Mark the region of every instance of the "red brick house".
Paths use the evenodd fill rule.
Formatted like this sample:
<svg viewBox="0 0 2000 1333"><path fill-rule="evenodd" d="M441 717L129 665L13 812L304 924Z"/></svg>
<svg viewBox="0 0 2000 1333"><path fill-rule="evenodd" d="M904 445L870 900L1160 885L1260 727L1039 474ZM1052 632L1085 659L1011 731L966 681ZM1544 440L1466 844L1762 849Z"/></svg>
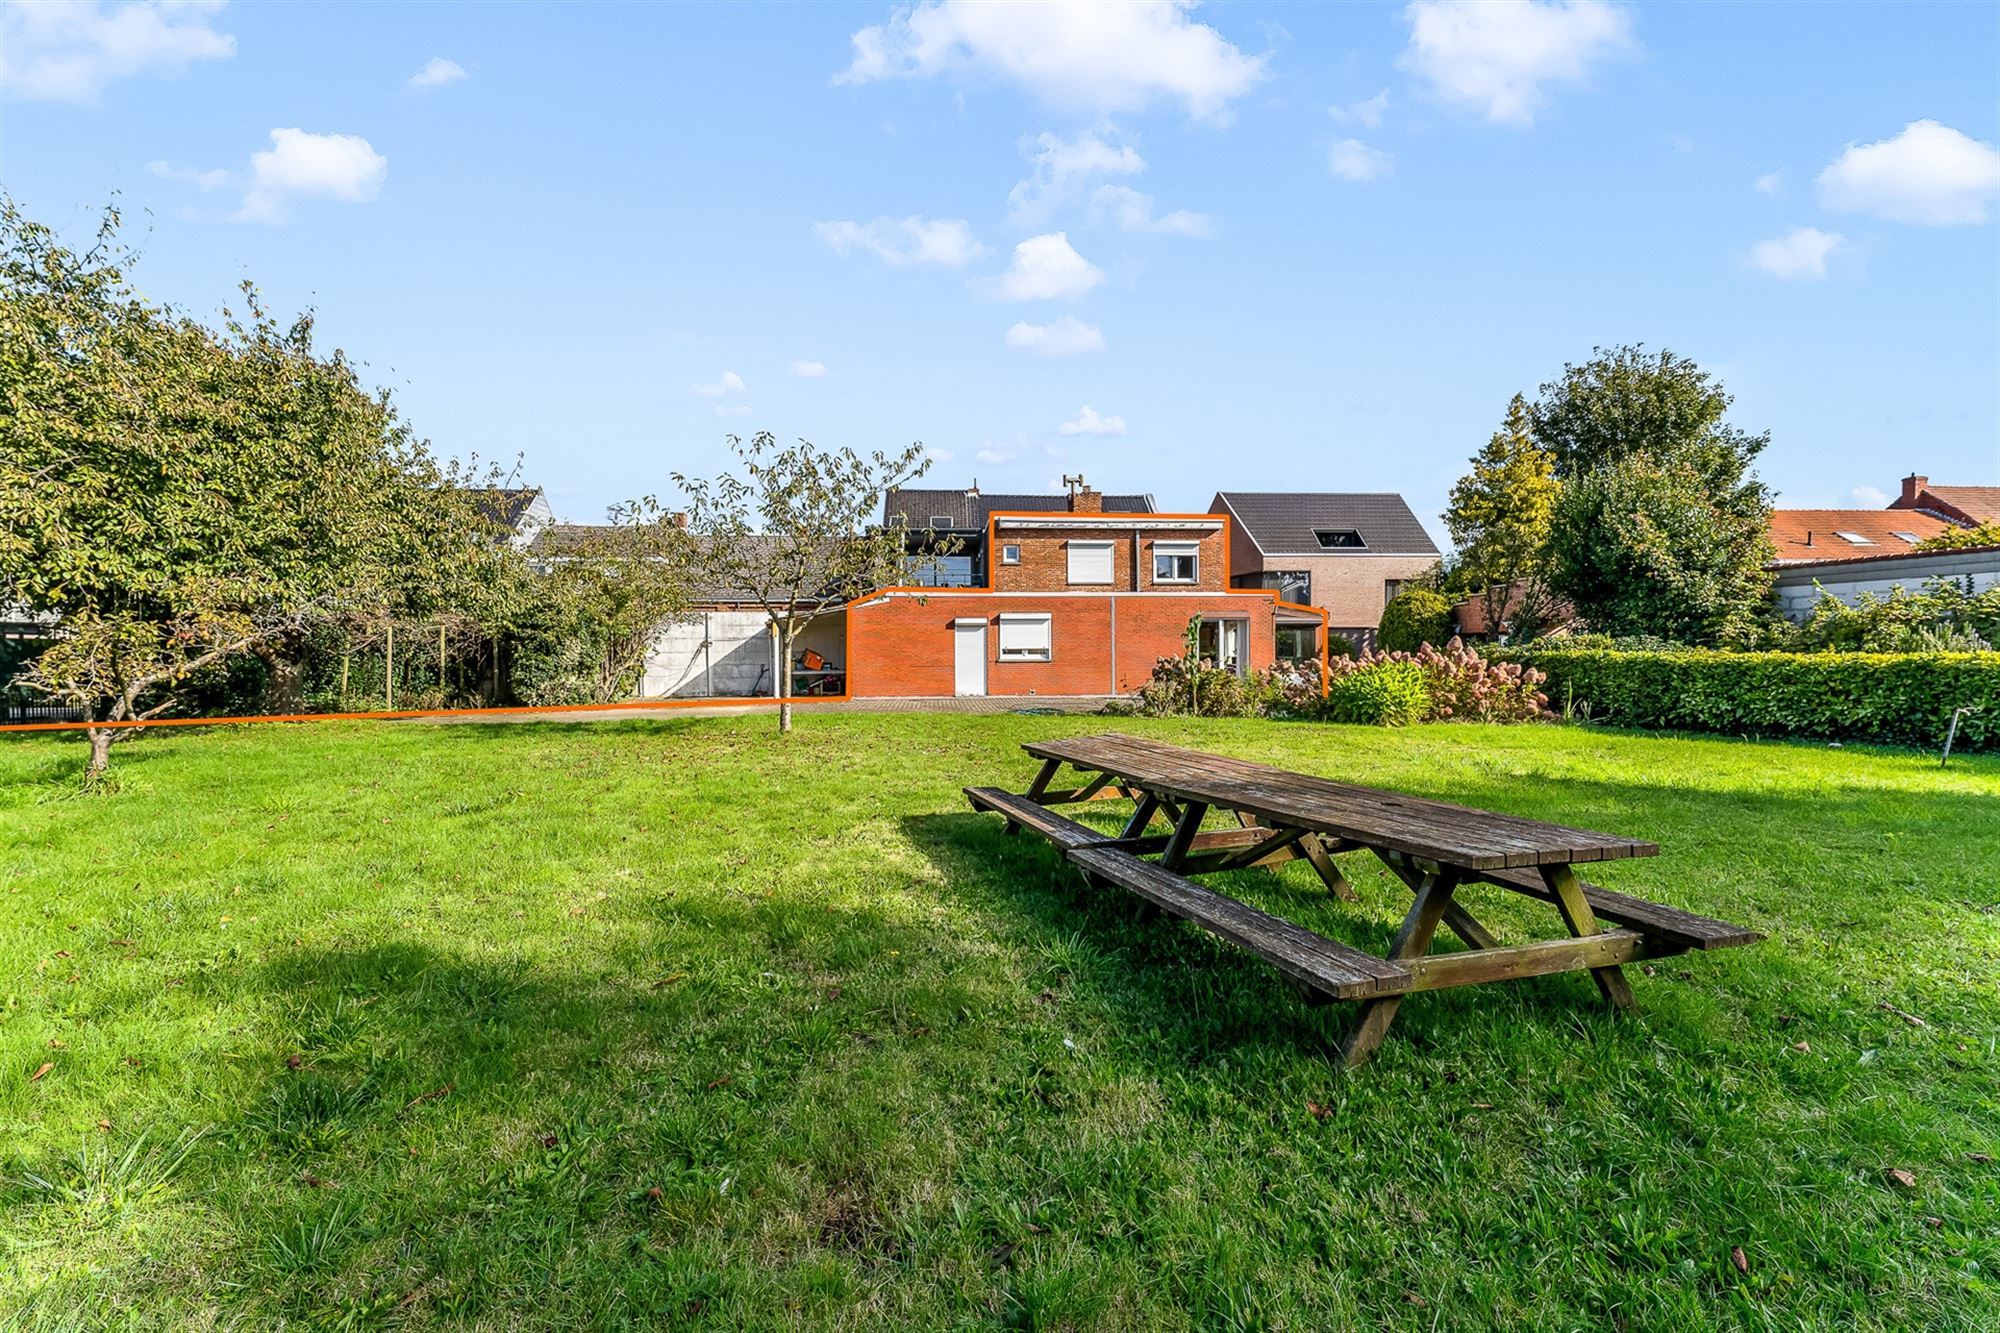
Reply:
<svg viewBox="0 0 2000 1333"><path fill-rule="evenodd" d="M1891 502L1889 509L1920 511L1960 526L1977 526L1983 523L2000 521L2000 486L1935 486L1923 475L1913 474L1903 479L1899 498Z"/></svg>
<svg viewBox="0 0 2000 1333"><path fill-rule="evenodd" d="M1181 655L1187 625L1199 615L1203 655L1242 674L1267 669L1275 662L1281 616L1325 626L1322 610L1280 604L1276 590L1230 588L1232 526L1227 515L1105 511L1103 495L1081 486L1059 508L987 509L981 541L981 581L972 586L899 587L882 590L848 603L846 646L848 695L855 698L959 696L1101 696L1130 694L1145 684L1160 657Z"/></svg>

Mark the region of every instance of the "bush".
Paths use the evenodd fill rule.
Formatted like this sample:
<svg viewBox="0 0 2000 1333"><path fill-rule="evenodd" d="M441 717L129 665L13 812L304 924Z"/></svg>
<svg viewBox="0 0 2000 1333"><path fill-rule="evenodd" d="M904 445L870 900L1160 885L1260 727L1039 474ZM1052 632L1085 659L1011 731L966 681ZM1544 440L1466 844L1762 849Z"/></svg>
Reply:
<svg viewBox="0 0 2000 1333"><path fill-rule="evenodd" d="M1183 657L1165 657L1158 659L1154 671L1138 697L1138 712L1146 716L1248 717L1261 715L1265 710L1259 683L1247 682L1232 671L1216 667L1205 659L1195 662Z"/></svg>
<svg viewBox="0 0 2000 1333"><path fill-rule="evenodd" d="M1915 594L1899 586L1883 597L1866 591L1850 606L1824 590L1808 619L1791 632L1780 646L1805 651L1822 650L1878 652L1987 651L2000 639L2000 584L1979 593L1972 592L1969 579L1933 579Z"/></svg>
<svg viewBox="0 0 2000 1333"><path fill-rule="evenodd" d="M1328 634L1325 654L1330 658L1341 658L1352 659L1357 656L1356 646L1351 638L1338 634Z"/></svg>
<svg viewBox="0 0 2000 1333"><path fill-rule="evenodd" d="M1378 647L1385 652L1413 652L1425 644L1442 644L1452 637L1452 602L1438 593L1422 589L1406 589L1398 593L1384 608L1377 635Z"/></svg>
<svg viewBox="0 0 2000 1333"><path fill-rule="evenodd" d="M1503 651L1494 656L1547 673L1546 693L1572 706L1586 706L1592 719L1624 726L1718 732L1735 735L1867 740L1931 748L1942 744L1953 709L1967 704L1981 708L1961 720L1958 744L1965 748L2000 748L2000 653L1877 654L1686 651L1674 652L1565 651L1530 648Z"/></svg>
<svg viewBox="0 0 2000 1333"><path fill-rule="evenodd" d="M1378 661L1339 676L1331 682L1325 702L1325 715L1331 721L1370 725L1402 726L1422 722L1433 707L1423 666L1409 661Z"/></svg>

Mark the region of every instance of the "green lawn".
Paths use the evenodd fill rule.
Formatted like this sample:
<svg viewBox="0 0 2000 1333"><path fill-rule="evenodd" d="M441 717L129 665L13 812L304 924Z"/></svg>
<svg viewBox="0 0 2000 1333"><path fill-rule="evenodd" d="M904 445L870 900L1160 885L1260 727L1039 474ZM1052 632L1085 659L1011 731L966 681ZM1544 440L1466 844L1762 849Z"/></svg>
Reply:
<svg viewBox="0 0 2000 1333"><path fill-rule="evenodd" d="M1311 771L1659 841L1662 857L1605 868L1603 883L1766 930L1766 944L1632 969L1640 1014L1610 1016L1577 974L1412 998L1373 1064L1345 1074L1328 1062L1352 1008L1304 1009L1270 969L1173 919L1142 920L1122 894L1090 894L1045 846L964 809L960 784L1027 780L1020 740L1105 726L1088 718L808 716L782 741L768 718L570 726L332 724L156 734L119 749L115 793L74 795L80 746L43 737L0 742L0 994L0 1325L30 1327L429 1327L1262 1328L1994 1328L2000 1321L2000 982L2000 760L1644 736L1573 729L1442 726L1407 732L1242 722L1114 724ZM1408 891L1352 856L1361 904L1331 902L1303 864L1232 877L1231 891L1365 947L1384 949ZM1491 924L1555 934L1549 908L1472 889Z"/></svg>

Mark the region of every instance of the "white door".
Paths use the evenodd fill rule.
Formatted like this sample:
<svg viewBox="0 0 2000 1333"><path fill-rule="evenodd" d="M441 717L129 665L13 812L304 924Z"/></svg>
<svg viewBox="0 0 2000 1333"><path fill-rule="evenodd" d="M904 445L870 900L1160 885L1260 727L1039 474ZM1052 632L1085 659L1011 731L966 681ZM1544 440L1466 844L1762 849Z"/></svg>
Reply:
<svg viewBox="0 0 2000 1333"><path fill-rule="evenodd" d="M955 695L960 696L984 696L986 692L986 664L987 622L982 620L957 620L953 622L955 677Z"/></svg>

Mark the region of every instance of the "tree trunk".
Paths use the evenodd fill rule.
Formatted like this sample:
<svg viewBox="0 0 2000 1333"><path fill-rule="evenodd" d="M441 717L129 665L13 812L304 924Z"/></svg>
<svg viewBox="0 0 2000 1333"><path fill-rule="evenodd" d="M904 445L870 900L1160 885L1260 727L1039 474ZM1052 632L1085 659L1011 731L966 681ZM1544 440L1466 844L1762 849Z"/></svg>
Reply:
<svg viewBox="0 0 2000 1333"><path fill-rule="evenodd" d="M777 692L780 700L779 715L779 728L782 734L792 731L791 676L791 657L794 635L792 621L786 620L781 628L774 625L780 644L777 683Z"/></svg>
<svg viewBox="0 0 2000 1333"><path fill-rule="evenodd" d="M89 757L84 777L87 783L102 777L107 769L114 730L110 728L93 727L88 730L89 746Z"/></svg>

